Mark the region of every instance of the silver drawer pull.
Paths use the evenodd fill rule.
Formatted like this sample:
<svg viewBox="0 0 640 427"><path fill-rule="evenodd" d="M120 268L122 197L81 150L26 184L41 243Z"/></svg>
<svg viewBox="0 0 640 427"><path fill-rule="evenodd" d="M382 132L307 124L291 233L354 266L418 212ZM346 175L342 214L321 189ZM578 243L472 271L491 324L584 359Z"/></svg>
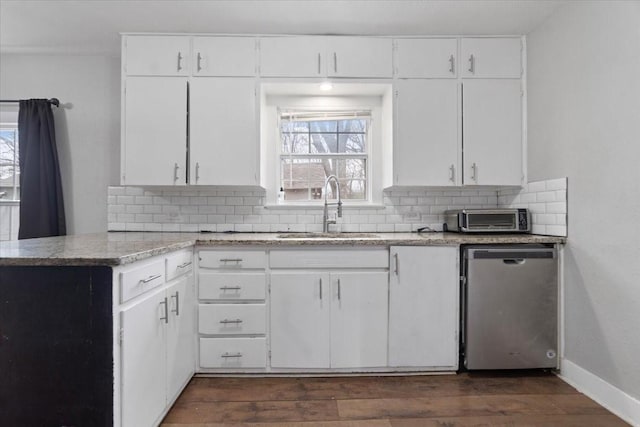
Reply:
<svg viewBox="0 0 640 427"><path fill-rule="evenodd" d="M238 291L242 289L241 288L240 286L224 286L219 288L221 289L219 290L225 291L230 290L234 290Z"/></svg>
<svg viewBox="0 0 640 427"><path fill-rule="evenodd" d="M241 352L231 354L231 353L226 352L220 356L223 358L238 358L242 357L242 353L239 353Z"/></svg>
<svg viewBox="0 0 640 427"><path fill-rule="evenodd" d="M193 263L191 262L186 262L182 264L177 266L178 269L185 268L191 265Z"/></svg>
<svg viewBox="0 0 640 427"><path fill-rule="evenodd" d="M231 258L227 259L220 259L220 262L234 262L239 263L243 261L243 259L239 258Z"/></svg>
<svg viewBox="0 0 640 427"><path fill-rule="evenodd" d="M148 283L152 281L161 277L161 274L156 274L158 275L153 275L149 276L145 279L140 279L139 283Z"/></svg>
<svg viewBox="0 0 640 427"><path fill-rule="evenodd" d="M239 319L232 320L226 319L220 321L221 324L238 324L243 323L243 320Z"/></svg>

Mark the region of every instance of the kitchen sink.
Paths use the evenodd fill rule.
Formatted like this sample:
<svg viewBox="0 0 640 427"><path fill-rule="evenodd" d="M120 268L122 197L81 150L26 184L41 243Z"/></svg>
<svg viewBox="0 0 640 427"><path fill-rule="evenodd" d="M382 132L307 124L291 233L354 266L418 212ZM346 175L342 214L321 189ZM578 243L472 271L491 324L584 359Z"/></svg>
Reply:
<svg viewBox="0 0 640 427"><path fill-rule="evenodd" d="M289 233L279 234L275 237L283 239L293 239L326 238L348 239L353 238L380 238L380 236L376 234L368 233L330 233L312 232L310 233L301 232L297 233Z"/></svg>

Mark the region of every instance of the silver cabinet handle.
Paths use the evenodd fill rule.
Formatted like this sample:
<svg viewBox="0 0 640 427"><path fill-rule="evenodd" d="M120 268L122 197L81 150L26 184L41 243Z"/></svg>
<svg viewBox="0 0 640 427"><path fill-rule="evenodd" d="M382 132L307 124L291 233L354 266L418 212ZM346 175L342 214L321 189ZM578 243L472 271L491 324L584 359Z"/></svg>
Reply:
<svg viewBox="0 0 640 427"><path fill-rule="evenodd" d="M451 182L455 182L455 166L452 164L449 169L449 179Z"/></svg>
<svg viewBox="0 0 640 427"><path fill-rule="evenodd" d="M394 256L395 264L395 268L394 272L396 276L399 274L399 262L398 253L395 253Z"/></svg>
<svg viewBox="0 0 640 427"><path fill-rule="evenodd" d="M183 57L181 53L182 52L178 52L177 61L177 71L181 71L182 69L182 61Z"/></svg>
<svg viewBox="0 0 640 427"><path fill-rule="evenodd" d="M478 170L476 163L473 163L471 167L472 171L472 175L471 178L472 180L477 182L477 168Z"/></svg>
<svg viewBox="0 0 640 427"><path fill-rule="evenodd" d="M322 278L320 278L319 281L319 296L321 301L323 297L323 292L322 287L323 289L322 282Z"/></svg>
<svg viewBox="0 0 640 427"><path fill-rule="evenodd" d="M193 263L191 262L185 262L185 263L178 265L177 268L180 269L185 268L191 265Z"/></svg>
<svg viewBox="0 0 640 427"><path fill-rule="evenodd" d="M333 53L334 61L334 72L337 73L337 68L338 70L337 63L337 53L335 52Z"/></svg>
<svg viewBox="0 0 640 427"><path fill-rule="evenodd" d="M339 279L337 280L338 288L338 300L341 300L341 280Z"/></svg>
<svg viewBox="0 0 640 427"><path fill-rule="evenodd" d="M221 288L219 289L223 291L232 290L238 290L238 291L242 288L239 286L234 286L232 287L228 286L219 287Z"/></svg>
<svg viewBox="0 0 640 427"><path fill-rule="evenodd" d="M175 162L174 167L174 181L178 181L179 178L178 171L180 168L177 162L176 164Z"/></svg>
<svg viewBox="0 0 640 427"><path fill-rule="evenodd" d="M231 353L226 352L220 356L223 358L240 358L242 357L242 353L239 353L241 352L231 354Z"/></svg>
<svg viewBox="0 0 640 427"><path fill-rule="evenodd" d="M202 68L201 65L201 63L202 57L200 52L198 52L197 55L197 72L200 72Z"/></svg>
<svg viewBox="0 0 640 427"><path fill-rule="evenodd" d="M472 53L469 57L469 67L468 71L472 73L476 72L475 71L475 59L473 54Z"/></svg>
<svg viewBox="0 0 640 427"><path fill-rule="evenodd" d="M166 296L163 301L160 302L161 305L164 305L164 317L160 317L160 320L164 320L166 325L167 322L168 324L168 302Z"/></svg>
<svg viewBox="0 0 640 427"><path fill-rule="evenodd" d="M170 310L176 314L176 316L179 316L179 293L180 292L176 291L175 295L171 295L171 298L175 298L176 305L175 306L175 310Z"/></svg>
<svg viewBox="0 0 640 427"><path fill-rule="evenodd" d="M197 183L200 177L199 172L199 162L196 162L195 171L195 175L196 181Z"/></svg>
<svg viewBox="0 0 640 427"><path fill-rule="evenodd" d="M226 319L222 320L218 323L225 324L238 324L243 323L243 320L239 319L232 320Z"/></svg>
<svg viewBox="0 0 640 427"><path fill-rule="evenodd" d="M220 262L234 262L239 263L243 261L243 259L239 258L231 258L227 259L220 259Z"/></svg>
<svg viewBox="0 0 640 427"><path fill-rule="evenodd" d="M453 74L455 74L454 61L455 61L454 56L455 55L450 55L449 61L450 63L449 73L450 71Z"/></svg>
<svg viewBox="0 0 640 427"><path fill-rule="evenodd" d="M150 282L161 277L161 274L156 274L158 275L153 275L149 276L145 279L141 279L140 278L139 283L145 283L145 284Z"/></svg>
<svg viewBox="0 0 640 427"><path fill-rule="evenodd" d="M321 74L321 55L322 54L318 53L317 58L318 70L318 74Z"/></svg>

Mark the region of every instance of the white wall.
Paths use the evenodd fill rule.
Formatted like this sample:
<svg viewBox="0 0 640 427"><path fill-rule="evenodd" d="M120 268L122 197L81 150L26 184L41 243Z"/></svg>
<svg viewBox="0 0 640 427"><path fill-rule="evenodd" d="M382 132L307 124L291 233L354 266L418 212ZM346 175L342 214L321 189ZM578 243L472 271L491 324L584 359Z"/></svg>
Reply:
<svg viewBox="0 0 640 427"><path fill-rule="evenodd" d="M565 358L638 400L640 396L640 194L638 187L640 180L640 2L569 2L540 27L530 34L528 39L529 179L534 180L568 176L568 241L566 253L565 287L566 341Z"/></svg>
<svg viewBox="0 0 640 427"><path fill-rule="evenodd" d="M106 209L108 184L118 184L120 127L120 58L103 56L33 55L5 54L0 57L0 99L46 98L57 97L64 104L69 104L64 108L54 108L57 141L59 154L68 234L107 231L107 214Z"/></svg>

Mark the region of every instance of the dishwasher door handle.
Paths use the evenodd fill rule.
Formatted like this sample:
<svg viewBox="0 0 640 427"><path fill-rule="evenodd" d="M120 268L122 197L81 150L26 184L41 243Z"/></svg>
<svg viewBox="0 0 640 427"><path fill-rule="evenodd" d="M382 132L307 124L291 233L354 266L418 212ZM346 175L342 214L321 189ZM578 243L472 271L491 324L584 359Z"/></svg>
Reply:
<svg viewBox="0 0 640 427"><path fill-rule="evenodd" d="M505 264L512 265L522 265L527 261L524 259L503 259L503 263Z"/></svg>

